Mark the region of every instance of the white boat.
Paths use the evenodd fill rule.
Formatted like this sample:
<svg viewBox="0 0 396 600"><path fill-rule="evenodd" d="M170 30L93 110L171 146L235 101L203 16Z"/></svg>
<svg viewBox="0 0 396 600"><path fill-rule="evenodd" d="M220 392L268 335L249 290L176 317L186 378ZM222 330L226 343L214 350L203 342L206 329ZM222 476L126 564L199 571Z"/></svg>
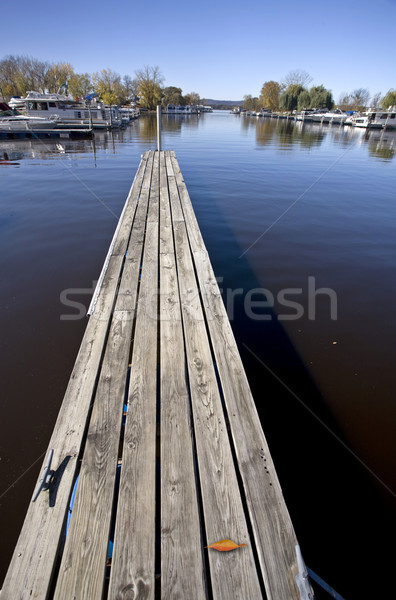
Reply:
<svg viewBox="0 0 396 600"><path fill-rule="evenodd" d="M255 113L256 116L259 117L270 117L272 114L270 110L266 108L262 108L260 111Z"/></svg>
<svg viewBox="0 0 396 600"><path fill-rule="evenodd" d="M122 121L115 107L107 107L93 99L91 103L86 105L82 102L67 94L58 93L54 94L28 91L25 100L25 108L27 115L32 117L53 118L57 118L58 128L62 127L75 129L78 128L100 128L117 127L121 125Z"/></svg>
<svg viewBox="0 0 396 600"><path fill-rule="evenodd" d="M23 109L25 106L25 98L18 96L14 96L9 100L8 105L13 109Z"/></svg>
<svg viewBox="0 0 396 600"><path fill-rule="evenodd" d="M213 112L213 108L211 106L205 105L197 105L197 109L199 113L202 113Z"/></svg>
<svg viewBox="0 0 396 600"><path fill-rule="evenodd" d="M187 105L183 106L179 105L168 104L166 108L166 110L162 111L166 114L183 114L185 115L198 114L198 108L195 106L191 105Z"/></svg>
<svg viewBox="0 0 396 600"><path fill-rule="evenodd" d="M332 112L325 109L320 111L311 112L306 120L310 119L308 120L315 122L328 123L341 124L345 122L349 115L345 113L339 109L334 109Z"/></svg>
<svg viewBox="0 0 396 600"><path fill-rule="evenodd" d="M55 119L47 119L39 117L33 117L26 115L22 115L10 108L10 106L4 103L0 103L0 132L20 132L44 130L51 130L55 128L57 123Z"/></svg>
<svg viewBox="0 0 396 600"><path fill-rule="evenodd" d="M348 123L356 127L382 129L396 129L396 106L392 106L385 110L371 109L364 113L357 115L353 115L348 121Z"/></svg>
<svg viewBox="0 0 396 600"><path fill-rule="evenodd" d="M131 107L127 106L128 107L122 107L118 109L119 114L123 123L127 124L128 123L139 116L139 109L135 107Z"/></svg>

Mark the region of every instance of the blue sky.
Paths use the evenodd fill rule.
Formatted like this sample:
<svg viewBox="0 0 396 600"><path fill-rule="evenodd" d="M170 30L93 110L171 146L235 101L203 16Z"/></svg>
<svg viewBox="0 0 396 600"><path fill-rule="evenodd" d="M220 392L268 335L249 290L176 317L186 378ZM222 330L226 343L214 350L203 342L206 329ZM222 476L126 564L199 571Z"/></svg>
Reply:
<svg viewBox="0 0 396 600"><path fill-rule="evenodd" d="M106 68L134 77L135 71L145 65L159 66L166 84L181 87L184 93L194 91L207 98L239 100L246 94L259 95L263 82L270 80L280 81L290 70L303 69L313 77L312 85L323 84L332 91L336 101L341 93L365 86L373 94L396 88L395 32L396 28L396 0L316 2L311 0L274 2L251 0L247 2L231 0L188 2L165 1L116 3L101 0L85 2L70 0L66 2L20 0L16 3L5 3L2 9L0 35L0 59L9 54L26 55L54 62L70 62L77 72L93 72Z"/></svg>

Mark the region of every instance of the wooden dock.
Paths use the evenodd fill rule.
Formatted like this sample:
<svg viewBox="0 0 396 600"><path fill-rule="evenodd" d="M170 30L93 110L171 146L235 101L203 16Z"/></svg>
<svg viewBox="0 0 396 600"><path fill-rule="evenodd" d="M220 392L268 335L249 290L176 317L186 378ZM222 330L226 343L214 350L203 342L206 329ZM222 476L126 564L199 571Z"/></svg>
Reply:
<svg viewBox="0 0 396 600"><path fill-rule="evenodd" d="M43 129L31 130L27 129L24 131L12 131L0 130L0 140L7 139L27 139L38 140L68 138L73 139L90 138L94 137L94 133L92 129L79 129L56 128L47 130Z"/></svg>
<svg viewBox="0 0 396 600"><path fill-rule="evenodd" d="M52 465L54 472L49 491L44 491L31 503L1 592L1 600L38 599L72 600L193 599L286 600L313 598L296 537L211 265L174 152L149 151L142 158L108 254L98 293L48 449L54 451ZM205 547L226 538L243 547L227 552ZM66 536L66 525L73 488L76 492Z"/></svg>

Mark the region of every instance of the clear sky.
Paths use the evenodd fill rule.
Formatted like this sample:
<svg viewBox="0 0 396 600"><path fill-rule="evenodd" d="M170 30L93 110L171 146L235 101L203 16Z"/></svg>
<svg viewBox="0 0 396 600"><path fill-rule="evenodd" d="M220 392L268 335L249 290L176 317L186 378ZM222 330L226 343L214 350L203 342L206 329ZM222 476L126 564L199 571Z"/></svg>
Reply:
<svg viewBox="0 0 396 600"><path fill-rule="evenodd" d="M322 84L332 90L335 101L342 92L349 92L360 87L368 88L373 95L396 87L395 33L396 29L396 0L360 0L319 2L311 0L294 1L242 0L155 1L141 2L80 1L19 0L3 4L0 19L0 59L10 54L25 55L52 62L71 62L76 72L91 73L106 68L134 77L136 70L146 65L159 66L166 84L181 87L184 94L195 90L204 98L239 100L246 94L258 96L264 82L270 80L280 81L290 70L305 69L313 78L312 85Z"/></svg>

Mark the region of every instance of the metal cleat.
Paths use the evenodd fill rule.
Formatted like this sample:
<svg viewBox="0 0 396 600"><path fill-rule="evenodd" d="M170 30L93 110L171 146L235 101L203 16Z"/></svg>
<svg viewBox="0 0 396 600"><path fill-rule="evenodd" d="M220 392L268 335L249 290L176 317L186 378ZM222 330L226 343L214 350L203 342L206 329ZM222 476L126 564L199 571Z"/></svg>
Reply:
<svg viewBox="0 0 396 600"><path fill-rule="evenodd" d="M42 474L35 489L32 500L34 503L42 490L48 490L50 486L52 478L53 478L54 472L51 468L51 463L53 456L53 448L50 452L46 462L45 463Z"/></svg>

